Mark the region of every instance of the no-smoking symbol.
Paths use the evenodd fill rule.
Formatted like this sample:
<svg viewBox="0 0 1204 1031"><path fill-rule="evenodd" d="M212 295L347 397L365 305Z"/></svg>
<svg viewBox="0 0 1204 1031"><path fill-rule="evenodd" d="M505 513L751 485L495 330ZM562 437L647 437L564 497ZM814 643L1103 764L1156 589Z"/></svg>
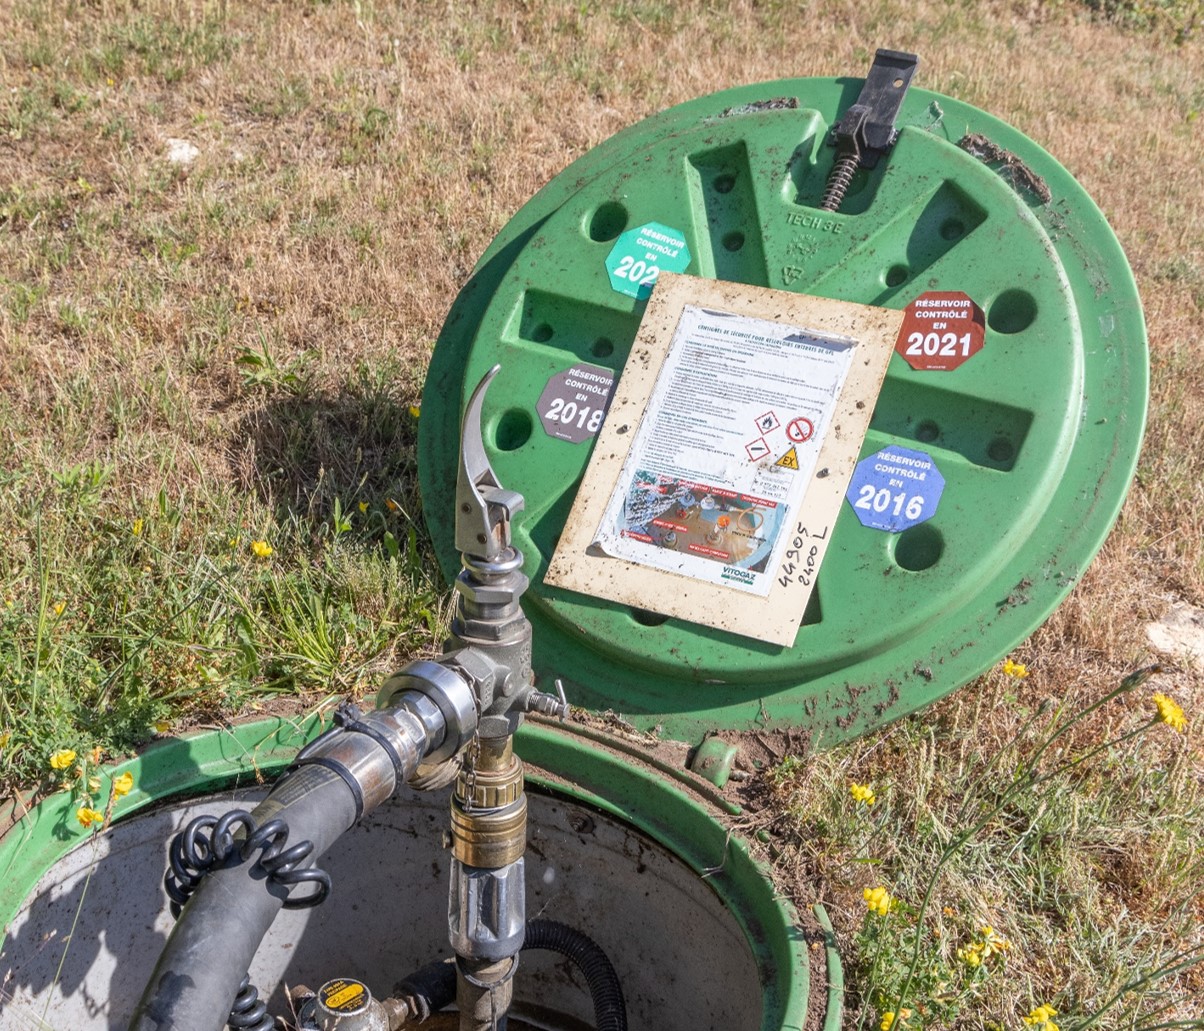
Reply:
<svg viewBox="0 0 1204 1031"><path fill-rule="evenodd" d="M790 440L795 443L803 443L810 439L814 432L814 426L812 422L805 417L799 417L794 419L787 425L786 430L787 435Z"/></svg>

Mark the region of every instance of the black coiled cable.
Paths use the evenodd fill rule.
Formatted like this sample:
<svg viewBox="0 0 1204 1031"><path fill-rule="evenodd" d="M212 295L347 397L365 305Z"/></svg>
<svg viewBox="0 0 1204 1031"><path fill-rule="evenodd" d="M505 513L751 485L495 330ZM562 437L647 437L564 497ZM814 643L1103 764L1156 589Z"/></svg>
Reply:
<svg viewBox="0 0 1204 1031"><path fill-rule="evenodd" d="M227 1021L228 1027L242 1031L274 1031L276 1025L274 1019L268 1015L266 1004L259 998L257 989L250 983L250 975L246 974L242 979Z"/></svg>
<svg viewBox="0 0 1204 1031"><path fill-rule="evenodd" d="M303 841L286 848L289 831L284 819L273 819L258 827L252 815L242 810L234 810L219 818L207 815L194 819L172 840L169 850L169 869L163 878L173 917L178 919L183 907L205 877L237 853L237 860L229 865L246 862L258 851L256 863L265 873L267 882L290 890L298 884L312 883L317 886L311 894L284 900L283 907L289 909L310 908L323 902L332 888L329 873L315 867L297 869L313 851L313 842ZM275 1024L247 973L240 983L227 1024L238 1031L273 1031ZM245 837L240 845L235 839L235 831L244 830Z"/></svg>
<svg viewBox="0 0 1204 1031"><path fill-rule="evenodd" d="M313 850L313 844L305 840L285 849L289 833L287 825L282 819L273 819L258 828L252 815L242 810L234 810L219 818L208 815L195 818L173 839L169 851L169 868L164 879L173 917L178 917L183 907L207 874L227 861L237 849L238 862L246 862L257 850L261 853L256 862L265 872L268 882L289 889L301 883L314 883L317 887L312 894L297 898L287 897L282 905L288 909L310 908L324 901L331 889L331 877L324 871L315 867L297 869ZM234 831L241 828L247 835L240 846L235 840Z"/></svg>

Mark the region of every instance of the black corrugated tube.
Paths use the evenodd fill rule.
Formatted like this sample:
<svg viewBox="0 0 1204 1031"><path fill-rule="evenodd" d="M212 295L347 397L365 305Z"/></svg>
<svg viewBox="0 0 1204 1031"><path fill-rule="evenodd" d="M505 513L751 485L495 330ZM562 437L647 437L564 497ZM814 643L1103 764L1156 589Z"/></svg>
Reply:
<svg viewBox="0 0 1204 1031"><path fill-rule="evenodd" d="M593 940L583 933L557 921L540 919L529 922L523 948L554 951L568 958L582 973L588 984L593 1004L597 1031L627 1031L627 1018L624 998L618 977L606 954Z"/></svg>
<svg viewBox="0 0 1204 1031"><path fill-rule="evenodd" d="M555 951L569 959L583 975L589 988L594 1010L594 1020L597 1031L627 1031L627 1016L622 989L616 973L604 951L587 935L567 925L552 920L538 919L528 924L522 949ZM395 991L409 994L418 1004L417 1017L421 1020L451 1004L456 996L455 964L449 961L437 961L414 973L399 985Z"/></svg>

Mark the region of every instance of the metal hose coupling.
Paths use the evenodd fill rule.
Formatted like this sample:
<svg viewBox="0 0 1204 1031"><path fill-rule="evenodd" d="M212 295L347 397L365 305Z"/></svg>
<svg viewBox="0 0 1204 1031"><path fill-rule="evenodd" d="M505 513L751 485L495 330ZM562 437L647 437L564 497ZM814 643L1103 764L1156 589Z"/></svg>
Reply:
<svg viewBox="0 0 1204 1031"><path fill-rule="evenodd" d="M459 777L451 801L451 846L453 855L449 901L449 934L454 949L461 957L485 961L497 961L512 957L520 950L525 934L525 891L523 855L526 847L527 801L523 788L523 763L513 754L511 737L494 739L482 738L474 748Z"/></svg>
<svg viewBox="0 0 1204 1031"><path fill-rule="evenodd" d="M468 679L439 663L420 661L411 664L384 684L375 711L341 716L337 730L320 738L299 754L294 766L319 765L341 776L356 801L356 820L388 799L400 786L413 778L422 764L439 764L457 754L472 738L477 726L476 703Z"/></svg>

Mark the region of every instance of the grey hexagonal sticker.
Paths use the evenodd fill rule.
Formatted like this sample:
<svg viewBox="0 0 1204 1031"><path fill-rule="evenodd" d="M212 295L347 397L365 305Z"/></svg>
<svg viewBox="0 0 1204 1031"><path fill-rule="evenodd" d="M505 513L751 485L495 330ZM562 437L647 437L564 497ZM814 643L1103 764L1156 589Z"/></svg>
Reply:
<svg viewBox="0 0 1204 1031"><path fill-rule="evenodd" d="M537 409L540 420L546 432L552 437L574 443L580 443L595 436L602 424L609 404L615 380L615 372L606 368L583 362L550 376L540 396Z"/></svg>

